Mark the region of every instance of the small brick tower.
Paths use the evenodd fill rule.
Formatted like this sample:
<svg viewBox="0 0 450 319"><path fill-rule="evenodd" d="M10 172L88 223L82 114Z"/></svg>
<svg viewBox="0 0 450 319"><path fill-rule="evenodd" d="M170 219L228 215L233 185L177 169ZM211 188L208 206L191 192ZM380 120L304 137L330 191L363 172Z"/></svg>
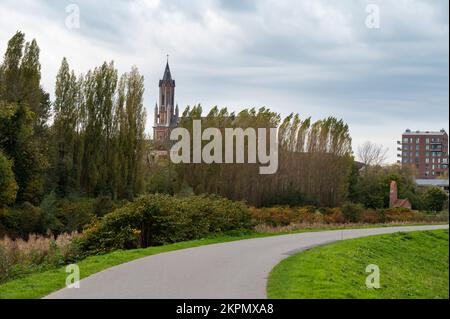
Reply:
<svg viewBox="0 0 450 319"><path fill-rule="evenodd" d="M390 199L389 206L390 208L401 207L410 209L413 207L408 199L398 199L398 191L397 182L395 181L391 181L390 186Z"/></svg>

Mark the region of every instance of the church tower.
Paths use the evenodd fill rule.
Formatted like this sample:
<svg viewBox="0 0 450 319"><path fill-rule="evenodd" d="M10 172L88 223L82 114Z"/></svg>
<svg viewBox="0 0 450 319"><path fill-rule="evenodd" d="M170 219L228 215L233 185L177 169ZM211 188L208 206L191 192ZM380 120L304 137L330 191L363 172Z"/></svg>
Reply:
<svg viewBox="0 0 450 319"><path fill-rule="evenodd" d="M157 101L155 108L153 134L154 141L165 143L170 141L170 131L177 126L179 114L178 105L175 106L175 82L172 78L168 60L167 61L163 77L159 82L159 105Z"/></svg>

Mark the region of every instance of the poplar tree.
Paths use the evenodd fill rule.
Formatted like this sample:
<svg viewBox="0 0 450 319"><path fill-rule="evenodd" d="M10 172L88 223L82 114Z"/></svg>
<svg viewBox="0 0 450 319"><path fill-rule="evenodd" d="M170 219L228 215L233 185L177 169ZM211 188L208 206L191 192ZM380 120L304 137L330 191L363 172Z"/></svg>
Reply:
<svg viewBox="0 0 450 319"><path fill-rule="evenodd" d="M35 40L25 44L25 35L18 31L9 41L3 61L0 67L0 105L9 115L1 120L0 127L0 147L13 162L13 170L19 189L17 195L17 201L29 201L37 204L42 198L44 191L44 175L48 162L46 156L46 147L42 144L45 126L48 115L48 97L40 86L40 75L39 48ZM43 130L37 130L38 126Z"/></svg>
<svg viewBox="0 0 450 319"><path fill-rule="evenodd" d="M64 196L73 190L77 184L75 178L73 161L76 156L74 151L76 135L77 111L77 103L78 89L76 76L70 69L65 57L62 62L57 76L55 88L54 115L54 144L54 151L53 155L55 164L53 168L56 173L56 191L60 196Z"/></svg>

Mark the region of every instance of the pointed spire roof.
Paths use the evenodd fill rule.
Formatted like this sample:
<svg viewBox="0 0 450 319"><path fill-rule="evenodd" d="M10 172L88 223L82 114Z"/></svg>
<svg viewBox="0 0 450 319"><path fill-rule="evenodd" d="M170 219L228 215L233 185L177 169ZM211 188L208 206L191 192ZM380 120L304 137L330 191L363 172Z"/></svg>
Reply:
<svg viewBox="0 0 450 319"><path fill-rule="evenodd" d="M163 81L168 81L172 80L170 69L168 61L167 62L163 78Z"/></svg>
<svg viewBox="0 0 450 319"><path fill-rule="evenodd" d="M169 64L169 54L167 54L167 60L165 70L163 77L163 81L170 81L172 80Z"/></svg>
<svg viewBox="0 0 450 319"><path fill-rule="evenodd" d="M170 86L175 87L175 82L172 78L171 72L170 70L169 63L168 58L169 60L169 55L167 55L167 60L165 69L163 77L159 82L159 86L161 87L163 83L169 84Z"/></svg>

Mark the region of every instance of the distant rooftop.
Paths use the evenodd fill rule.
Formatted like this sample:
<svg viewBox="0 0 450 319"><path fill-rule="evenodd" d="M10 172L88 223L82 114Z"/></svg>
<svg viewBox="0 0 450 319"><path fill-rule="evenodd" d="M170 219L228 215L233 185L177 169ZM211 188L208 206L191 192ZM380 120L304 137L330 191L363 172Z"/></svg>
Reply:
<svg viewBox="0 0 450 319"><path fill-rule="evenodd" d="M448 187L449 185L449 179L415 179L416 183L420 186L431 186Z"/></svg>
<svg viewBox="0 0 450 319"><path fill-rule="evenodd" d="M422 131L416 130L418 131L413 131L407 128L403 134L404 135L445 135L446 133L445 129L443 129L439 131Z"/></svg>

